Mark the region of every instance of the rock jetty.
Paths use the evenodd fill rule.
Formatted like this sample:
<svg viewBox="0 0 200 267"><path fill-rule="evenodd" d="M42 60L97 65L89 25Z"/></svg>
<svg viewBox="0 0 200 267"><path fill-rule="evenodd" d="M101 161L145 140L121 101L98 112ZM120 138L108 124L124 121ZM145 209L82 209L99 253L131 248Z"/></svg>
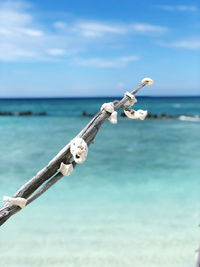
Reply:
<svg viewBox="0 0 200 267"><path fill-rule="evenodd" d="M0 116L43 116L47 115L46 112L41 112L35 113L31 111L17 112L1 112L0 110Z"/></svg>
<svg viewBox="0 0 200 267"><path fill-rule="evenodd" d="M148 113L147 117L145 118L150 119L168 119L177 118L181 119L183 117L188 117L188 116L192 118L197 118L197 116L187 115L181 114L177 115L173 115L165 113L159 114ZM81 115L81 116L86 117L92 117L96 114L94 113L88 113L85 111L83 111ZM126 117L125 113L123 112L118 116L125 117ZM198 118L200 118L199 115Z"/></svg>

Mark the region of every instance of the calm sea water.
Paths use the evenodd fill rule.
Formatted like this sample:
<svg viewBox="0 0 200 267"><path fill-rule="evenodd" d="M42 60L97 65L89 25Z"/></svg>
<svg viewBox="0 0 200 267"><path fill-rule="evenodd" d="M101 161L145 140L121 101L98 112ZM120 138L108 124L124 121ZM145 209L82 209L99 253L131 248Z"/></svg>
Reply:
<svg viewBox="0 0 200 267"><path fill-rule="evenodd" d="M83 165L79 165L70 177L65 177L39 199L7 221L0 229L0 266L10 267L39 266L95 267L190 267L194 266L194 253L200 243L200 230L198 226L200 222L200 122L182 121L175 119L156 120L150 119L143 121L129 120L125 118L119 118L118 125L112 125L106 121L96 138L95 143L90 148L87 160ZM0 196L7 195L13 195L21 185L27 181L39 170L46 165L51 158L88 123L89 118L79 116L83 110L90 112L97 112L103 103L111 100L101 99L63 99L61 100L0 100L0 111L21 111L30 110L35 112L46 111L48 115L43 117L0 117ZM195 115L200 114L200 98L139 98L137 108L148 109L150 113L189 114Z"/></svg>

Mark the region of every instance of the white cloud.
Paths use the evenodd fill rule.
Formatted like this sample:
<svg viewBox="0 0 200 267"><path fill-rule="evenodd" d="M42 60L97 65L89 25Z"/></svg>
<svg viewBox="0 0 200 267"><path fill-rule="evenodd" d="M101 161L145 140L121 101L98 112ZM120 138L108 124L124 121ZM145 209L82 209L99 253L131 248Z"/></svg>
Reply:
<svg viewBox="0 0 200 267"><path fill-rule="evenodd" d="M193 38L182 40L173 41L169 42L159 42L158 44L163 46L172 47L183 49L194 50L200 50L200 39L198 36L197 38Z"/></svg>
<svg viewBox="0 0 200 267"><path fill-rule="evenodd" d="M65 30L67 26L67 24L61 21L56 21L58 22L53 23L53 25L56 29L61 30Z"/></svg>
<svg viewBox="0 0 200 267"><path fill-rule="evenodd" d="M77 23L75 26L76 31L79 31L81 35L91 37L99 37L104 35L105 34L123 34L127 33L128 27L117 25L108 24L99 22L79 22L81 23Z"/></svg>
<svg viewBox="0 0 200 267"><path fill-rule="evenodd" d="M193 12L198 11L198 8L196 6L192 5L161 5L157 6L158 8L168 11L182 11L180 12L188 11Z"/></svg>
<svg viewBox="0 0 200 267"><path fill-rule="evenodd" d="M86 67L90 67L107 68L119 68L124 67L129 63L140 59L139 58L138 56L128 56L126 57L122 57L110 59L96 58L75 58L74 60L74 64L77 65Z"/></svg>
<svg viewBox="0 0 200 267"><path fill-rule="evenodd" d="M34 37L39 37L43 35L43 32L39 30L24 28L20 29L17 30L23 34Z"/></svg>
<svg viewBox="0 0 200 267"><path fill-rule="evenodd" d="M0 61L16 61L20 59L28 58L32 58L32 59L36 58L37 55L35 51L30 49L26 50L28 49L19 48L21 47L14 45L16 44L8 44L0 43Z"/></svg>
<svg viewBox="0 0 200 267"><path fill-rule="evenodd" d="M53 49L48 49L47 52L48 54L54 56L58 56L65 55L65 53L66 53L64 49L52 48Z"/></svg>
<svg viewBox="0 0 200 267"><path fill-rule="evenodd" d="M140 23L120 24L116 24L97 22L80 22L82 23L77 23L73 29L81 35L88 37L102 37L102 36L111 34L114 35L137 34L138 33L142 34L157 33L161 33L166 32L167 28L162 26L154 25L146 23Z"/></svg>
<svg viewBox="0 0 200 267"><path fill-rule="evenodd" d="M125 88L126 84L123 82L119 82L117 85L117 87L121 89Z"/></svg>
<svg viewBox="0 0 200 267"><path fill-rule="evenodd" d="M144 33L142 34L149 33L162 33L167 31L167 28L165 27L155 25L144 23L135 23L137 24L133 24L132 27L133 30L139 33Z"/></svg>
<svg viewBox="0 0 200 267"><path fill-rule="evenodd" d="M0 4L0 61L43 61L52 60L56 56L65 55L63 54L69 55L75 53L76 49L72 41L68 41L68 37L60 35L60 33L53 33L43 25L40 24L37 20L32 14L33 13L31 7L24 2L15 2L7 1ZM68 53L64 52L67 48Z"/></svg>
<svg viewBox="0 0 200 267"><path fill-rule="evenodd" d="M76 56L81 52L99 49L108 49L111 47L125 43L126 41L125 37L127 36L139 34L159 34L165 32L167 28L157 25L138 23L119 23L100 21L78 20L56 21L50 25L42 24L34 13L33 7L22 1L2 1L0 5L0 61L54 61L56 57L63 55L62 59L68 56ZM108 59L107 63L100 62L96 65L112 65ZM121 58L120 64L125 64L125 61ZM121 38L122 34L124 38Z"/></svg>
<svg viewBox="0 0 200 267"><path fill-rule="evenodd" d="M183 40L170 43L170 46L181 48L192 50L200 50L200 39L198 40Z"/></svg>
<svg viewBox="0 0 200 267"><path fill-rule="evenodd" d="M8 29L0 28L0 35L9 35L10 33L10 31L6 30Z"/></svg>

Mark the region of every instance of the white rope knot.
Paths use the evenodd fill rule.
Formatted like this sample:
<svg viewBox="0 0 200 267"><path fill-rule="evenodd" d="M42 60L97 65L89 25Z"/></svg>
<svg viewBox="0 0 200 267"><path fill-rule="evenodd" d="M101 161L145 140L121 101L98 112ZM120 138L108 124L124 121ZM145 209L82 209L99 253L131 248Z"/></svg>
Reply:
<svg viewBox="0 0 200 267"><path fill-rule="evenodd" d="M127 105L133 106L137 101L137 100L134 95L129 92L126 92L124 96L130 97L129 98L129 100L124 104Z"/></svg>
<svg viewBox="0 0 200 267"><path fill-rule="evenodd" d="M153 80L150 78L144 78L143 80L142 78L141 84L144 84L145 86L149 86L153 84Z"/></svg>
<svg viewBox="0 0 200 267"><path fill-rule="evenodd" d="M113 102L108 102L110 103L105 103L101 106L101 110L102 112L106 112L111 113L111 114L108 119L112 124L117 124L117 113L114 109L114 105Z"/></svg>
<svg viewBox="0 0 200 267"><path fill-rule="evenodd" d="M12 204L13 205L18 206L22 209L26 206L27 200L27 199L19 197L13 198L14 197L4 196L3 199L4 202L7 202Z"/></svg>
<svg viewBox="0 0 200 267"><path fill-rule="evenodd" d="M81 138L76 137L76 138L73 139L70 143L70 151L73 156L75 162L78 163L82 163L86 160L88 152L88 147L86 142Z"/></svg>
<svg viewBox="0 0 200 267"><path fill-rule="evenodd" d="M135 111L135 110L128 111L124 110L124 112L128 118L133 119L137 119L144 120L146 117L148 113L145 109L145 111L143 110L139 110Z"/></svg>
<svg viewBox="0 0 200 267"><path fill-rule="evenodd" d="M69 176L73 171L73 165L71 164L64 164L63 161L60 165L60 167L57 171L61 173L62 173L63 176Z"/></svg>
<svg viewBox="0 0 200 267"><path fill-rule="evenodd" d="M101 107L101 111L104 112L113 113L114 111L114 106L113 102L108 102L110 103L104 103Z"/></svg>
<svg viewBox="0 0 200 267"><path fill-rule="evenodd" d="M112 113L108 119L112 124L117 124L117 112L116 111L112 112Z"/></svg>

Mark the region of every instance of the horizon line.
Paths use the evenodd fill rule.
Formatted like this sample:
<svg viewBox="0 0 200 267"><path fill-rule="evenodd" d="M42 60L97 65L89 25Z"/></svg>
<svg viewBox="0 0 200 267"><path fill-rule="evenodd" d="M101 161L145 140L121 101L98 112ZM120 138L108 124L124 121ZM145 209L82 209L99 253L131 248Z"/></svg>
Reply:
<svg viewBox="0 0 200 267"><path fill-rule="evenodd" d="M33 96L35 97L28 96L24 96L22 97L0 97L0 100L38 100L63 99L94 99L117 98L122 98L122 96L48 96L50 97L44 96ZM138 98L195 98L195 97L199 98L200 96L200 95L157 95L153 96L145 95L137 95Z"/></svg>

